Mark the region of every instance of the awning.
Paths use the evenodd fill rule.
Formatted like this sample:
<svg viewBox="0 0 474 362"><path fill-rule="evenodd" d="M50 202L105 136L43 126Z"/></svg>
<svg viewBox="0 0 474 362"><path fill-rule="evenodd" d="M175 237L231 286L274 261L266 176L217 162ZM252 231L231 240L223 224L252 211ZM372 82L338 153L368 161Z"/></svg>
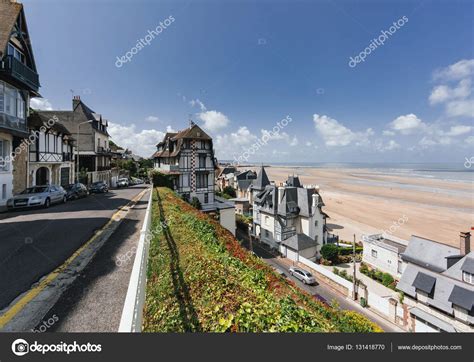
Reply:
<svg viewBox="0 0 474 362"><path fill-rule="evenodd" d="M452 333L456 333L457 332L455 328L451 325L448 323L439 319L428 313L418 308L414 307L415 308L410 309L410 313L416 317L421 319L437 327L443 331Z"/></svg>

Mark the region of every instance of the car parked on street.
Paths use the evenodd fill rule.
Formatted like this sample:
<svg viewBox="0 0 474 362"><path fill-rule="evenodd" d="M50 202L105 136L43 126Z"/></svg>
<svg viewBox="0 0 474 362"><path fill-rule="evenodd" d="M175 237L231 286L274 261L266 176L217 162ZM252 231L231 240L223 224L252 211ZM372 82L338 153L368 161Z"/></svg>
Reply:
<svg viewBox="0 0 474 362"><path fill-rule="evenodd" d="M119 178L117 182L117 187L119 188L124 187L128 187L129 185L130 184L128 179L126 178Z"/></svg>
<svg viewBox="0 0 474 362"><path fill-rule="evenodd" d="M67 199L66 192L61 186L57 185L46 185L42 186L34 186L26 189L22 192L7 201L7 205L8 209L13 209L33 207L43 207L48 208L51 204L58 203L66 203Z"/></svg>
<svg viewBox="0 0 474 362"><path fill-rule="evenodd" d="M66 195L68 200L76 200L80 198L87 197L88 195L88 190L86 186L84 184L80 183L76 183L74 184L70 184L64 187L64 190L65 188L67 194Z"/></svg>
<svg viewBox="0 0 474 362"><path fill-rule="evenodd" d="M89 193L107 193L108 191L108 185L103 181L95 181L97 182L93 182L89 187Z"/></svg>
<svg viewBox="0 0 474 362"><path fill-rule="evenodd" d="M295 267L290 267L289 270L290 274L301 281L305 284L311 285L316 283L315 279L311 273L303 269Z"/></svg>

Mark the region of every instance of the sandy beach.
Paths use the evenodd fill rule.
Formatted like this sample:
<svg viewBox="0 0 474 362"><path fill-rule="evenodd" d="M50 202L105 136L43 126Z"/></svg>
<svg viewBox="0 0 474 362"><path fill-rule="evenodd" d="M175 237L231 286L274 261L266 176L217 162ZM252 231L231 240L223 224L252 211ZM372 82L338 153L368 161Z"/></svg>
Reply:
<svg viewBox="0 0 474 362"><path fill-rule="evenodd" d="M266 171L270 179L278 184L286 179L288 175L296 174L304 184L318 185L325 204L325 210L330 217L328 224L334 233L344 240L352 240L354 232L358 241L362 234L377 233L390 228L400 218L407 220L392 233L399 238L408 238L413 234L455 246L459 246L459 231L469 231L474 224L474 185L469 182L460 182L409 176L385 174L369 169L341 169L298 167L267 167Z"/></svg>

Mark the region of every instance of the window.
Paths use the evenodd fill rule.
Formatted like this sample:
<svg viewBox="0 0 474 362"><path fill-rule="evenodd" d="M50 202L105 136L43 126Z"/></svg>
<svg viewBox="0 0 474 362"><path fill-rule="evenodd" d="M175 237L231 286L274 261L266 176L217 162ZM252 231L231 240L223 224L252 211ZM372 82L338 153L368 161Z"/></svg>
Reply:
<svg viewBox="0 0 474 362"><path fill-rule="evenodd" d="M0 81L0 112L4 113L4 86L3 82Z"/></svg>
<svg viewBox="0 0 474 362"><path fill-rule="evenodd" d="M199 168L205 168L206 166L206 155L199 155Z"/></svg>
<svg viewBox="0 0 474 362"><path fill-rule="evenodd" d="M203 173L199 173L196 175L197 183L197 187L200 188L207 188L208 184L207 183L207 174Z"/></svg>
<svg viewBox="0 0 474 362"><path fill-rule="evenodd" d="M401 260L398 261L397 272L401 274L402 272L402 265L403 265Z"/></svg>
<svg viewBox="0 0 474 362"><path fill-rule="evenodd" d="M9 163L8 159L9 153L9 142L5 140L0 139L0 171L9 171Z"/></svg>
<svg viewBox="0 0 474 362"><path fill-rule="evenodd" d="M318 227L318 220L315 220L315 227Z"/></svg>
<svg viewBox="0 0 474 362"><path fill-rule="evenodd" d="M474 285L474 274L473 274L463 271L463 281Z"/></svg>
<svg viewBox="0 0 474 362"><path fill-rule="evenodd" d="M377 258L377 253L378 255L377 251L372 249L371 252L371 254L373 258Z"/></svg>
<svg viewBox="0 0 474 362"><path fill-rule="evenodd" d="M4 112L9 115L14 116L16 116L16 109L17 93L16 89L12 88L7 85L5 85L5 108Z"/></svg>
<svg viewBox="0 0 474 362"><path fill-rule="evenodd" d="M10 43L8 44L7 53L9 55L13 55L13 57L23 63L25 63L25 57L23 53L17 48L12 44Z"/></svg>
<svg viewBox="0 0 474 362"><path fill-rule="evenodd" d="M7 191L6 184L3 184L2 187L2 200L5 200L7 197Z"/></svg>
<svg viewBox="0 0 474 362"><path fill-rule="evenodd" d="M205 204L209 203L209 197L208 193L205 193L204 196L204 202Z"/></svg>

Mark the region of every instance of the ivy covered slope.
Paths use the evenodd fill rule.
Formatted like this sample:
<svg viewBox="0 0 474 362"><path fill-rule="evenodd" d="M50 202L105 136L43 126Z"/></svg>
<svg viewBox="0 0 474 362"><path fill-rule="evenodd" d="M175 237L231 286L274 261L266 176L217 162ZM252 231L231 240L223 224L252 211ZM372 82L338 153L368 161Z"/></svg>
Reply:
<svg viewBox="0 0 474 362"><path fill-rule="evenodd" d="M380 328L364 317L354 312L337 310L320 303L274 272L263 262L246 251L230 233L209 217L199 212L183 201L167 188L158 188L154 191L153 226L153 239L151 239L143 330L150 332L193 332L198 331L221 332L229 331L238 332L381 332Z"/></svg>

